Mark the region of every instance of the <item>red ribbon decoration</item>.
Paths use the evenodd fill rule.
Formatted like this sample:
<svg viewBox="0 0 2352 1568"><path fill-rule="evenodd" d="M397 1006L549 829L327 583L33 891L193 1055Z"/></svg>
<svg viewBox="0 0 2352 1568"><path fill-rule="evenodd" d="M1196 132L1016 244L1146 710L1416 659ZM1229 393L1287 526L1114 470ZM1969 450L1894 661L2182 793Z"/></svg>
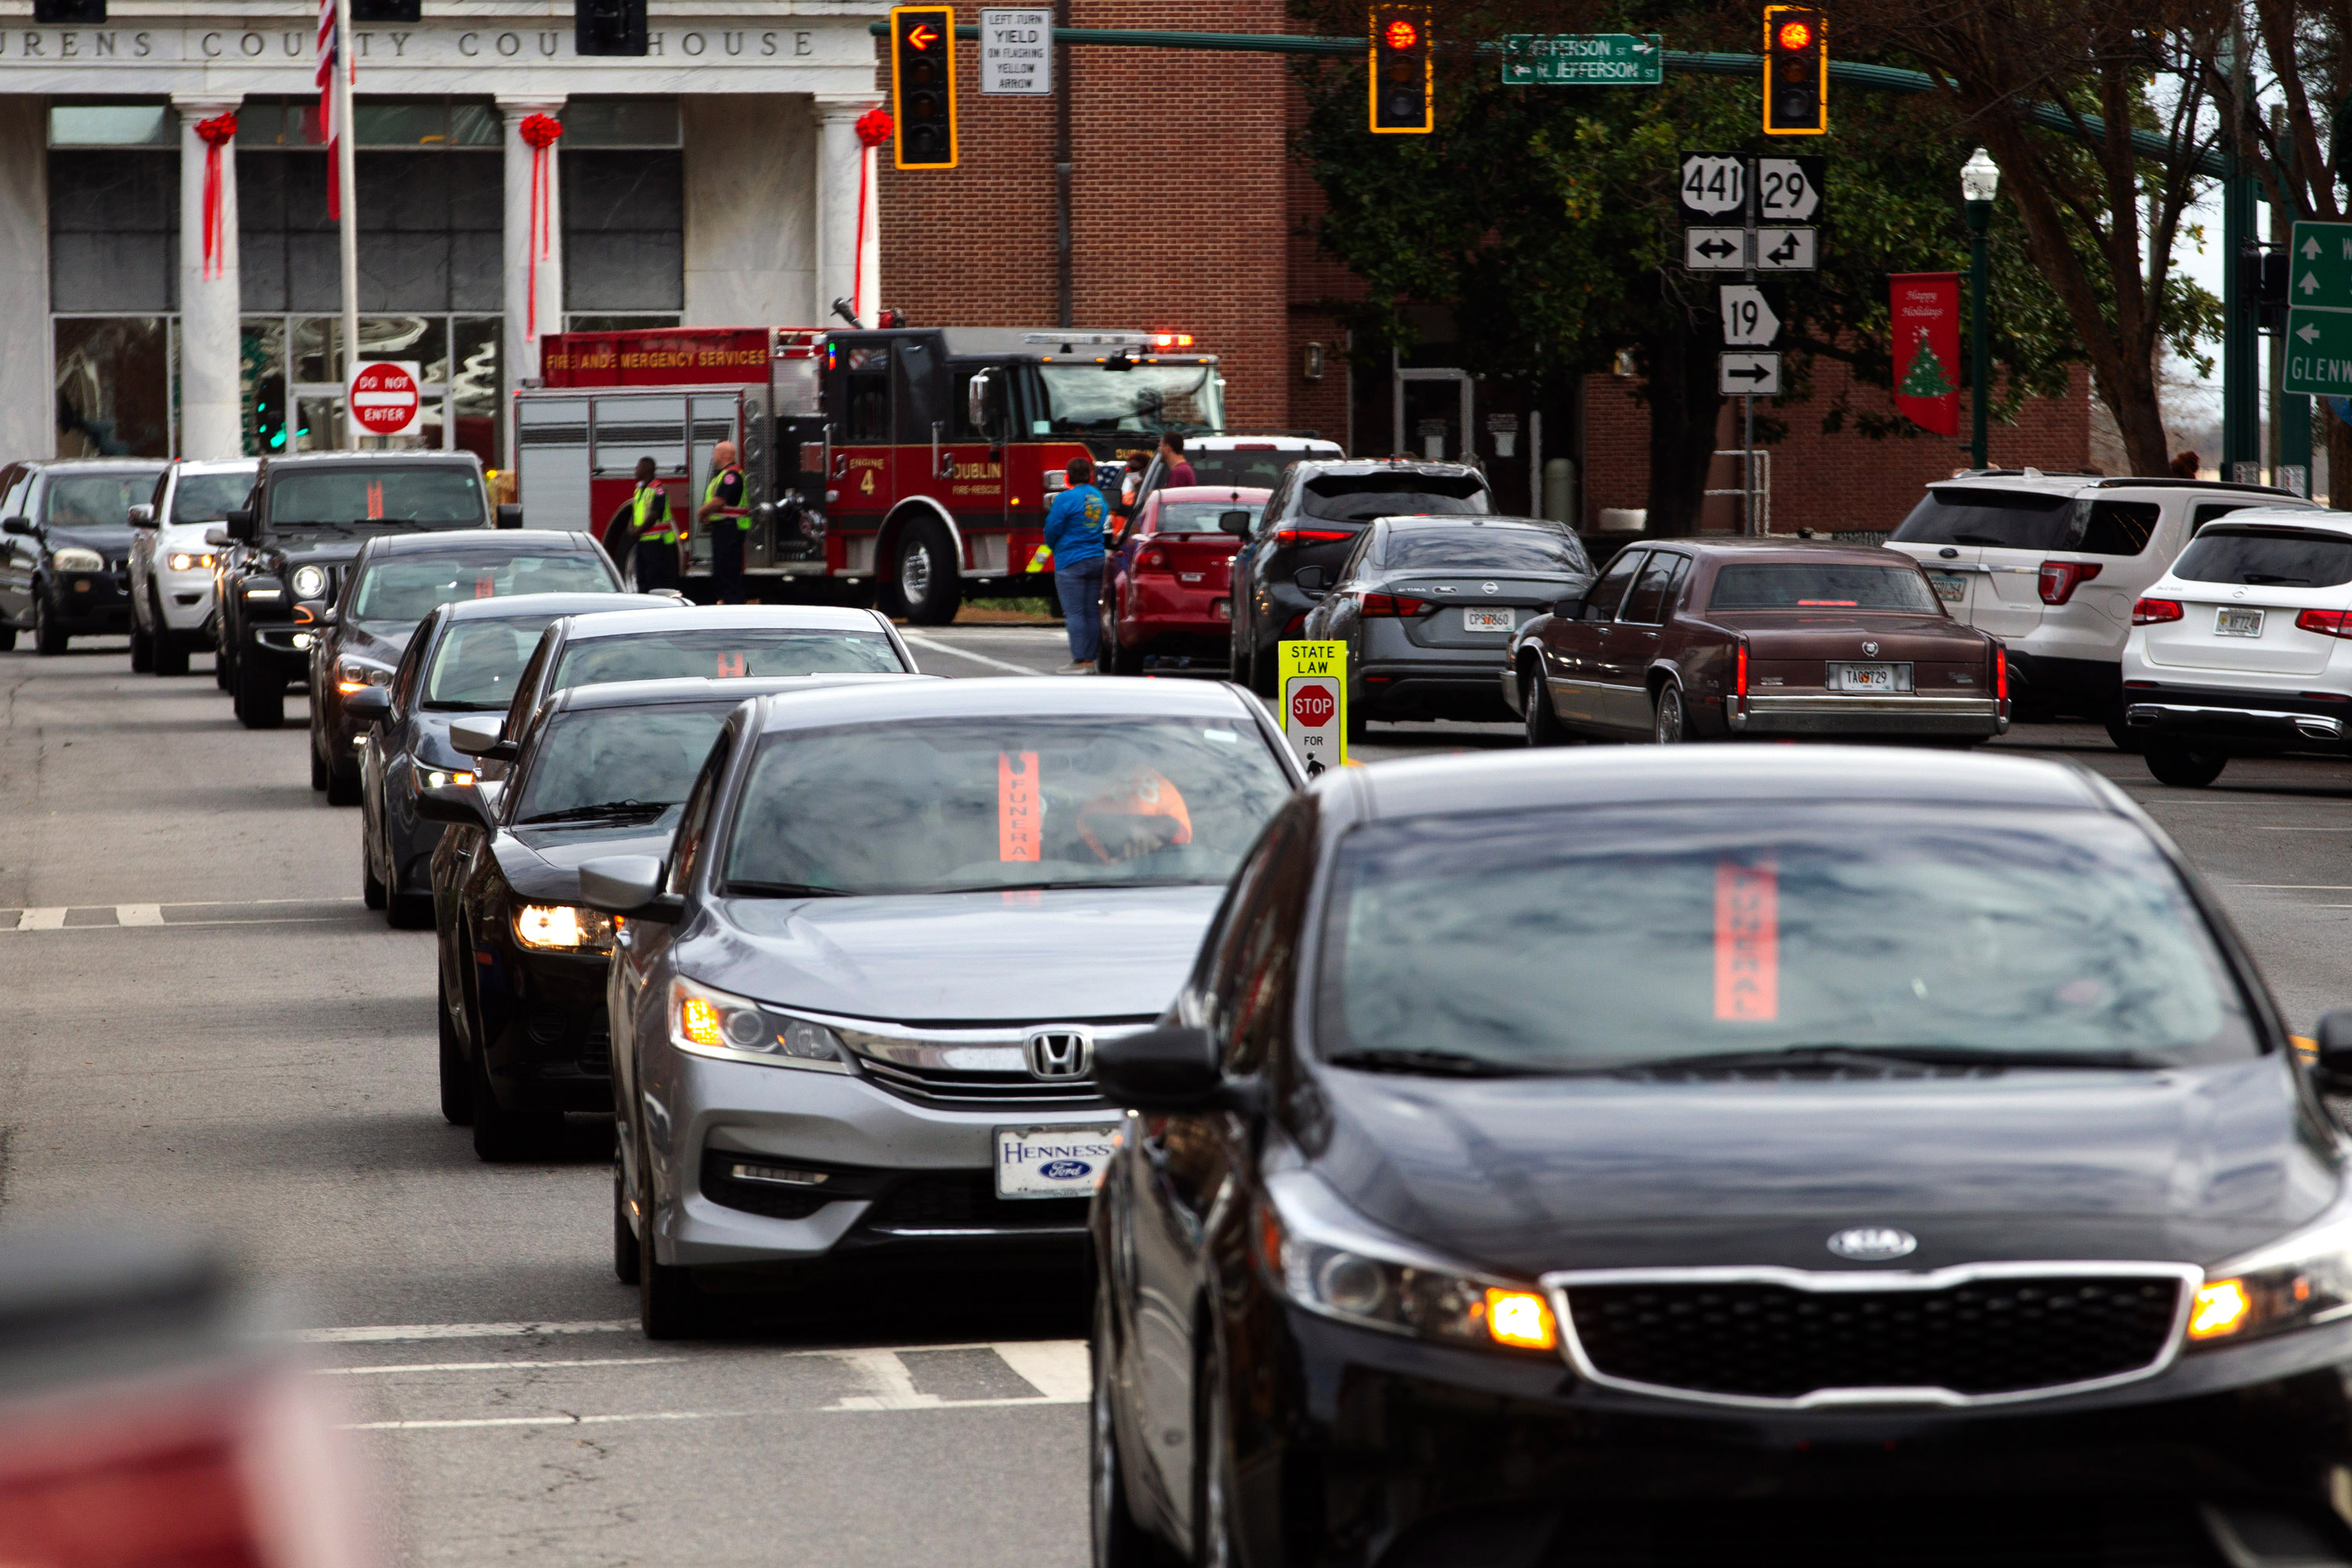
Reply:
<svg viewBox="0 0 2352 1568"><path fill-rule="evenodd" d="M197 122L194 130L207 145L202 214L202 278L209 279L221 276L225 266L225 245L222 233L221 148L235 137L238 127L234 111Z"/></svg>
<svg viewBox="0 0 2352 1568"><path fill-rule="evenodd" d="M861 144L857 218L853 262L853 288L849 301L853 312L861 308L863 243L867 200L867 153L890 140L895 129L894 121L887 110L876 107L858 118L854 128Z"/></svg>
<svg viewBox="0 0 2352 1568"><path fill-rule="evenodd" d="M533 113L523 120L519 129L521 138L532 150L532 180L529 273L527 289L528 333L537 336L536 299L539 263L551 254L551 237L548 206L549 193L546 175L547 150L558 141L564 131L560 121L545 113Z"/></svg>

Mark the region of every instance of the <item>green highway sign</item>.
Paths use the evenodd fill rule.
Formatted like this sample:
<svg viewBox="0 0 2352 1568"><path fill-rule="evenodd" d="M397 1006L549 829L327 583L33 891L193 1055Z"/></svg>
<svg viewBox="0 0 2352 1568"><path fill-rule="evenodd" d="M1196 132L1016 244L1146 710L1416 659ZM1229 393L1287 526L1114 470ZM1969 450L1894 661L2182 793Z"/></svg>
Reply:
<svg viewBox="0 0 2352 1568"><path fill-rule="evenodd" d="M2298 222L2293 225L2289 247L2288 304L2352 310L2352 223Z"/></svg>
<svg viewBox="0 0 2352 1568"><path fill-rule="evenodd" d="M2352 395L2352 310L2291 309L2289 313L2284 386L2285 392L2324 395Z"/></svg>
<svg viewBox="0 0 2352 1568"><path fill-rule="evenodd" d="M1568 35L1510 35L1505 40L1501 81L1506 86L1549 85L1582 86L1657 86L1663 84L1664 53L1661 35L1571 34Z"/></svg>
<svg viewBox="0 0 2352 1568"><path fill-rule="evenodd" d="M2288 249L2287 295L2289 303L2283 391L2317 395L2352 395L2352 223L2297 222L2292 227Z"/></svg>

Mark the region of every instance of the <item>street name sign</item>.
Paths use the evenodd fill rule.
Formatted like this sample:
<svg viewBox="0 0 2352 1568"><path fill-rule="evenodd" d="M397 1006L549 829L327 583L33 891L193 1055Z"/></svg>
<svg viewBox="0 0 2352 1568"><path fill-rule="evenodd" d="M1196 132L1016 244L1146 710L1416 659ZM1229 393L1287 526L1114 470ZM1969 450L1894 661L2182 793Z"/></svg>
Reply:
<svg viewBox="0 0 2352 1568"><path fill-rule="evenodd" d="M1817 269L1817 228L1811 226L1771 227L1759 226L1756 230L1756 253L1753 264L1759 271L1812 271Z"/></svg>
<svg viewBox="0 0 2352 1568"><path fill-rule="evenodd" d="M1815 155L1782 157L1762 156L1757 160L1756 185L1759 220L1768 223L1811 223L1820 221L1823 201L1825 158Z"/></svg>
<svg viewBox="0 0 2352 1568"><path fill-rule="evenodd" d="M1685 267L1692 270L1743 270L1746 265L1747 230L1738 227L1695 227L1685 229Z"/></svg>
<svg viewBox="0 0 2352 1568"><path fill-rule="evenodd" d="M1501 67L1501 85L1657 86L1663 83L1664 53L1661 35L1591 34L1544 35L1507 35Z"/></svg>
<svg viewBox="0 0 2352 1568"><path fill-rule="evenodd" d="M2284 388L2286 392L2325 396L2352 394L2352 310L2291 310L2286 342Z"/></svg>
<svg viewBox="0 0 2352 1568"><path fill-rule="evenodd" d="M1285 641L1280 644L1281 703L1278 716L1284 731L1310 777L1344 765L1346 758L1346 643L1335 641Z"/></svg>
<svg viewBox="0 0 2352 1568"><path fill-rule="evenodd" d="M1724 353L1718 358L1718 391L1723 395L1778 395L1781 389L1781 355L1777 353Z"/></svg>
<svg viewBox="0 0 2352 1568"><path fill-rule="evenodd" d="M1685 152L1681 154L1677 188L1678 205L1683 217L1701 220L1744 216L1748 197L1748 160L1744 154L1727 153Z"/></svg>
<svg viewBox="0 0 2352 1568"><path fill-rule="evenodd" d="M2292 227L2289 247L2288 314L2283 389L2289 393L2327 396L2352 394L2352 223L2297 222Z"/></svg>
<svg viewBox="0 0 2352 1568"><path fill-rule="evenodd" d="M1777 341L1781 322L1763 288L1755 284L1719 285L1719 300L1723 324L1723 342L1729 347L1768 348Z"/></svg>
<svg viewBox="0 0 2352 1568"><path fill-rule="evenodd" d="M1049 8L984 8L981 10L981 90L983 94L1047 96L1053 92L1053 11Z"/></svg>

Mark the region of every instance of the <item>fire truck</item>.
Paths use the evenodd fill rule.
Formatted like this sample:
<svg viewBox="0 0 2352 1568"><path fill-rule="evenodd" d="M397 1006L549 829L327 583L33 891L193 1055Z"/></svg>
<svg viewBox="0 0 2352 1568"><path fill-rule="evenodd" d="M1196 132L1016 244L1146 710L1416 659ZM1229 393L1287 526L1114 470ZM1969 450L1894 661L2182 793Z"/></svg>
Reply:
<svg viewBox="0 0 2352 1568"><path fill-rule="evenodd" d="M698 508L719 441L734 441L742 454L752 519L744 556L753 595L767 601L845 591L805 580L830 579L920 625L951 621L967 591L1030 592L1044 512L1080 454L1102 462L1149 458L1163 429L1192 435L1223 429L1223 382L1215 355L1196 353L1186 334L1062 329L777 327L562 333L542 339L542 382L513 395L520 501L531 526L604 531L633 493L638 459L652 458L680 518ZM695 527L682 563L689 595L709 597L709 538Z"/></svg>

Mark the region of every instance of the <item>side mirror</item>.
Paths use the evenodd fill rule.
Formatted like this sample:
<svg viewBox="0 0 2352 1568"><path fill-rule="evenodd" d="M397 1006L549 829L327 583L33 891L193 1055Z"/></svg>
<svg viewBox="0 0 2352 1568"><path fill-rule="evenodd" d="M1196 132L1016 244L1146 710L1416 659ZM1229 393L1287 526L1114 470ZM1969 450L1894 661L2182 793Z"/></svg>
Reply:
<svg viewBox="0 0 2352 1568"><path fill-rule="evenodd" d="M473 783L452 783L436 787L428 786L417 791L416 812L425 819L454 826L477 827L493 833L496 826L492 814Z"/></svg>
<svg viewBox="0 0 2352 1568"><path fill-rule="evenodd" d="M2336 1009L2322 1016L2315 1028L2317 1048L2316 1066L2321 1073L2334 1079L2352 1083L2352 1009Z"/></svg>
<svg viewBox="0 0 2352 1568"><path fill-rule="evenodd" d="M226 532L233 542L251 542L258 536L255 514L251 508L236 508L226 510L224 521Z"/></svg>
<svg viewBox="0 0 2352 1568"><path fill-rule="evenodd" d="M652 856L615 856L589 860L582 865L578 873L581 900L588 906L608 913L660 923L674 923L684 912L684 900L659 891L664 862Z"/></svg>
<svg viewBox="0 0 2352 1568"><path fill-rule="evenodd" d="M969 426L985 439L993 439L990 395L992 385L992 372L983 370L974 374L967 385L967 419Z"/></svg>
<svg viewBox="0 0 2352 1568"><path fill-rule="evenodd" d="M34 531L27 520L21 516L14 516L0 521L0 531L9 534L26 535L32 534Z"/></svg>
<svg viewBox="0 0 2352 1568"><path fill-rule="evenodd" d="M1227 510L1220 513L1218 525L1221 531L1234 536L1246 537L1251 531L1255 514L1246 510Z"/></svg>
<svg viewBox="0 0 2352 1568"><path fill-rule="evenodd" d="M523 509L519 504L502 503L497 506L495 527L503 530L518 530L523 527Z"/></svg>
<svg viewBox="0 0 2352 1568"><path fill-rule="evenodd" d="M314 617L317 624L325 626L332 626L337 625L339 621L338 612L333 605L323 605L316 612Z"/></svg>
<svg viewBox="0 0 2352 1568"><path fill-rule="evenodd" d="M386 686L370 685L350 694L343 700L343 710L349 718L363 721L389 718L393 707L390 689Z"/></svg>
<svg viewBox="0 0 2352 1568"><path fill-rule="evenodd" d="M1294 584L1307 594L1319 595L1328 589L1329 574L1324 566L1309 564L1299 567L1293 573Z"/></svg>
<svg viewBox="0 0 2352 1568"><path fill-rule="evenodd" d="M1554 616L1563 619L1575 619L1580 616L1586 601L1586 595L1580 593L1561 597L1553 605L1551 613Z"/></svg>
<svg viewBox="0 0 2352 1568"><path fill-rule="evenodd" d="M1096 1047L1094 1069L1098 1091L1114 1105L1146 1111L1184 1111L1210 1109L1217 1103L1224 1083L1213 1041L1206 1029L1181 1026L1162 1026L1140 1034L1099 1042Z"/></svg>
<svg viewBox="0 0 2352 1568"><path fill-rule="evenodd" d="M218 549L226 549L234 545L236 542L223 528L216 527L206 530L203 539L206 544Z"/></svg>
<svg viewBox="0 0 2352 1568"><path fill-rule="evenodd" d="M457 752L488 761L510 761L520 753L517 744L501 738L501 721L495 720L460 720L452 723L449 733L450 743Z"/></svg>
<svg viewBox="0 0 2352 1568"><path fill-rule="evenodd" d="M153 503L137 503L129 509L127 520L132 528L150 528L158 526Z"/></svg>

